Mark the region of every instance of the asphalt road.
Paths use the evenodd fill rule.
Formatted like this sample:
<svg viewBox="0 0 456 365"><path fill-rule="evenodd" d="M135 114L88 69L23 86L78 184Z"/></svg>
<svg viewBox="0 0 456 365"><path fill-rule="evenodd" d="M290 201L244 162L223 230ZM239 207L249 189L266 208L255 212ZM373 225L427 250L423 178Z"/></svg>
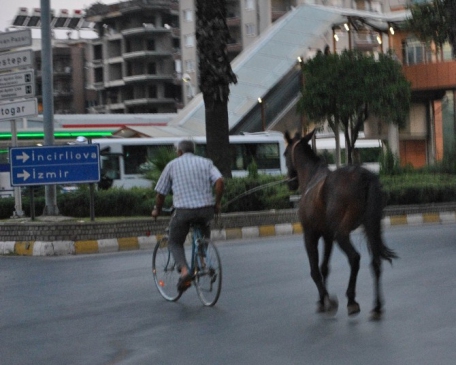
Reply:
<svg viewBox="0 0 456 365"><path fill-rule="evenodd" d="M353 234L354 244L362 255L357 294L361 307L361 314L353 319L347 317L344 293L348 279L348 265L342 253L337 248L333 256L329 290L339 297L340 307L335 319L325 319L315 313L317 292L310 278L301 236L274 237L237 242L219 242L219 247L223 262L224 276L222 294L215 308L203 308L195 291L191 287L177 303L168 303L161 298L153 285L150 267L152 251L142 251L84 256L46 257L0 257L0 365L53 364L77 365L120 364L255 364L382 365L453 364L456 357L456 293L454 280L456 271L456 224L388 228L385 233L386 241L402 257L392 265L384 265L383 287L386 301L385 316L381 322L370 322L369 317L373 296L368 254L362 234Z"/></svg>

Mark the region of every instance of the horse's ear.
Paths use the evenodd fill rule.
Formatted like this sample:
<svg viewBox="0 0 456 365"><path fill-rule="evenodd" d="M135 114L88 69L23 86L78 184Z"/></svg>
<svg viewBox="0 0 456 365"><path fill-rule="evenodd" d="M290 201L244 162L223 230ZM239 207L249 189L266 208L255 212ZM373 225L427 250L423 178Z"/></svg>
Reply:
<svg viewBox="0 0 456 365"><path fill-rule="evenodd" d="M288 130L284 133L284 137L287 143L290 144L292 140L290 136L290 134Z"/></svg>
<svg viewBox="0 0 456 365"><path fill-rule="evenodd" d="M286 141L288 144L292 144L294 142L292 141L296 141L300 140L301 136L299 132L296 132L293 138L292 139L288 130L284 133L284 137Z"/></svg>
<svg viewBox="0 0 456 365"><path fill-rule="evenodd" d="M303 141L307 144L312 138L314 135L316 130L315 129L313 130L308 134L303 137Z"/></svg>

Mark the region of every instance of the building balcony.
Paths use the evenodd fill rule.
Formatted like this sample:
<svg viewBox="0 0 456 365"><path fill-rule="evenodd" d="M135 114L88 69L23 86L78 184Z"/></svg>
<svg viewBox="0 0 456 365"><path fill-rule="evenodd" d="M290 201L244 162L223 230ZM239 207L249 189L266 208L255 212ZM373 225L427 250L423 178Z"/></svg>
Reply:
<svg viewBox="0 0 456 365"><path fill-rule="evenodd" d="M140 106L148 105L169 104L173 104L175 103L175 99L171 98L139 98L135 99L125 100L124 101L125 106L129 107Z"/></svg>
<svg viewBox="0 0 456 365"><path fill-rule="evenodd" d="M148 74L136 75L126 76L122 79L126 84L129 83L134 83L152 81L172 81L174 78L173 74L166 74L162 73L164 74Z"/></svg>
<svg viewBox="0 0 456 365"><path fill-rule="evenodd" d="M228 27L239 27L241 24L241 20L240 16L234 16L236 17L231 17L226 19L226 23Z"/></svg>
<svg viewBox="0 0 456 365"><path fill-rule="evenodd" d="M102 81L95 81L93 85L94 89L97 90L103 90L104 88L104 82Z"/></svg>
<svg viewBox="0 0 456 365"><path fill-rule="evenodd" d="M112 55L114 56L110 56L107 58L107 62L110 64L121 63L123 62L123 57L119 55L114 55L116 56Z"/></svg>
<svg viewBox="0 0 456 365"><path fill-rule="evenodd" d="M121 31L121 34L125 37L135 37L142 36L159 33L172 33L172 28L162 27L155 27L154 25L150 24L144 24L142 27L132 28Z"/></svg>
<svg viewBox="0 0 456 365"><path fill-rule="evenodd" d="M172 57L173 55L172 50L166 51L167 50L163 51L135 51L126 53L125 52L123 56L124 60L128 60L146 58L151 58L156 57L154 58Z"/></svg>
<svg viewBox="0 0 456 365"><path fill-rule="evenodd" d="M110 87L120 87L125 85L125 84L124 80L120 79L116 79L118 80L112 80L105 83L105 87L109 88Z"/></svg>
<svg viewBox="0 0 456 365"><path fill-rule="evenodd" d="M68 98L73 97L73 90L69 89L65 90L58 90L54 89L53 93L54 99L59 98Z"/></svg>
<svg viewBox="0 0 456 365"><path fill-rule="evenodd" d="M117 102L113 103L109 103L106 105L107 109L111 111L116 110L124 110L125 108L125 104L120 102Z"/></svg>
<svg viewBox="0 0 456 365"><path fill-rule="evenodd" d="M288 12L285 10L272 10L271 13L271 18L272 22L274 22L280 18Z"/></svg>
<svg viewBox="0 0 456 365"><path fill-rule="evenodd" d="M403 66L403 71L406 77L411 83L412 91L431 90L447 90L456 88L456 61L444 61L446 62L426 63L407 66Z"/></svg>
<svg viewBox="0 0 456 365"><path fill-rule="evenodd" d="M242 50L242 44L240 43L230 43L232 44L227 44L227 51L230 53L240 53Z"/></svg>

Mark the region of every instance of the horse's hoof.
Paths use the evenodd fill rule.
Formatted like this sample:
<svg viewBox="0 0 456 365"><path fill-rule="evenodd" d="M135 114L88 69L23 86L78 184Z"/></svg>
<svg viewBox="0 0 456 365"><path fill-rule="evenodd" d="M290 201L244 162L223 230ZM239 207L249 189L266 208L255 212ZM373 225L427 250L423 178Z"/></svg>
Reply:
<svg viewBox="0 0 456 365"><path fill-rule="evenodd" d="M347 306L348 315L350 316L353 316L359 314L360 312L360 307L358 303L356 302L353 303L348 305Z"/></svg>
<svg viewBox="0 0 456 365"><path fill-rule="evenodd" d="M370 316L370 320L373 321L379 321L383 318L382 317L383 314L381 310L377 310L375 309L371 311Z"/></svg>
<svg viewBox="0 0 456 365"><path fill-rule="evenodd" d="M320 314L325 313L325 307L323 303L319 301L318 303L317 301L317 308L316 313Z"/></svg>
<svg viewBox="0 0 456 365"><path fill-rule="evenodd" d="M330 296L326 297L324 301L325 313L328 316L335 316L338 310L338 301L337 297L328 297Z"/></svg>

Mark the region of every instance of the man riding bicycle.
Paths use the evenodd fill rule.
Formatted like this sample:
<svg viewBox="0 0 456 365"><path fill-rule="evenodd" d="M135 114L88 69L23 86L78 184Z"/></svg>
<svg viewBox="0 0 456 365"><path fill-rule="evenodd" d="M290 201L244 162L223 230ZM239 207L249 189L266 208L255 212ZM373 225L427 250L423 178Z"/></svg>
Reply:
<svg viewBox="0 0 456 365"><path fill-rule="evenodd" d="M221 210L221 200L224 189L224 181L222 175L211 160L195 155L195 143L190 140L181 140L177 146L178 157L167 164L162 173L155 187L156 195L156 204L152 211L152 217L156 218L160 215L166 195L172 191L173 195L173 205L175 209L170 221L169 230L169 247L179 270L181 274L178 284L178 291L184 291L191 286L192 274L189 270L185 255L185 251L183 246L191 224L201 224L204 237L210 238L210 222ZM215 194L214 200L213 187Z"/></svg>

